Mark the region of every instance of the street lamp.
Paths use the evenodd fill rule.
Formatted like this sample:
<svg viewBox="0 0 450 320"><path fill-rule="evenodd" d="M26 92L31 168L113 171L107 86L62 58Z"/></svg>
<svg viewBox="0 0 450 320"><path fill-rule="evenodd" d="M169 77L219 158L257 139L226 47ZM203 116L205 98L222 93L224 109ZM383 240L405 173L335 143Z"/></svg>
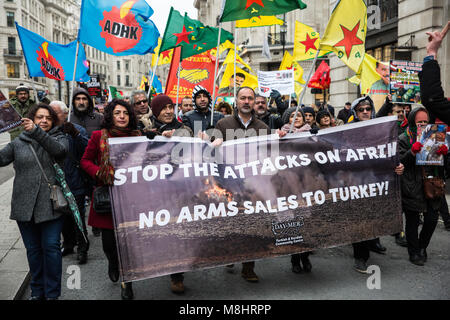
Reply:
<svg viewBox="0 0 450 320"><path fill-rule="evenodd" d="M286 38L287 29L286 22L286 14L283 14L283 21L284 21L283 25L280 26L280 31L281 43L283 47L283 57L285 52Z"/></svg>

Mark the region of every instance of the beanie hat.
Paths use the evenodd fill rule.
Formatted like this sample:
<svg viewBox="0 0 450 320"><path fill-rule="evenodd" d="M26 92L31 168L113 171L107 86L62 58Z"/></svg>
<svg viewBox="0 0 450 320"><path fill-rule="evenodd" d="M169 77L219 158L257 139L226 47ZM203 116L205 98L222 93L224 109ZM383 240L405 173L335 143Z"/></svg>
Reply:
<svg viewBox="0 0 450 320"><path fill-rule="evenodd" d="M209 92L203 86L199 85L198 85L194 87L192 94L192 98L194 106L194 108L195 108L199 107L197 106L195 101L198 94L202 93L206 94L209 100L208 108L211 108L212 102L212 98Z"/></svg>
<svg viewBox="0 0 450 320"><path fill-rule="evenodd" d="M22 83L20 83L19 86L17 86L15 90L16 90L16 94L17 94L22 91L27 91L25 92L29 93L29 88L25 85Z"/></svg>
<svg viewBox="0 0 450 320"><path fill-rule="evenodd" d="M315 119L316 114L314 108L310 107L303 107L303 112L306 113L311 113Z"/></svg>
<svg viewBox="0 0 450 320"><path fill-rule="evenodd" d="M297 107L290 107L292 108L288 108L284 113L282 117L283 123L285 124L289 123L289 120L292 113L296 113L295 112L297 109ZM299 113L298 111L297 118L299 115L302 116L304 123L305 121L304 109L303 111L300 107L299 109Z"/></svg>
<svg viewBox="0 0 450 320"><path fill-rule="evenodd" d="M330 121L331 120L331 116L329 112L325 109L321 110L317 113L316 118L316 123L319 124L320 124L320 120L325 117L328 116L330 117Z"/></svg>
<svg viewBox="0 0 450 320"><path fill-rule="evenodd" d="M152 112L157 119L161 112L167 104L172 104L173 106L173 100L172 102L171 98L166 95L161 94L152 99L151 104L151 108Z"/></svg>

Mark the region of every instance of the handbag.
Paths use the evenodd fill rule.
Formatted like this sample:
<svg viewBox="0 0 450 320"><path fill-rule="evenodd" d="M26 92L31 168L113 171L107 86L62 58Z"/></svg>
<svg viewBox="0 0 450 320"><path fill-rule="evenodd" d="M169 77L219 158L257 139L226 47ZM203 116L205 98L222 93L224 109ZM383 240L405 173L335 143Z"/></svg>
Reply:
<svg viewBox="0 0 450 320"><path fill-rule="evenodd" d="M96 213L103 214L111 214L112 212L111 203L111 199L109 191L109 187L108 185L104 185L104 186L97 187L94 189L93 196L93 208Z"/></svg>
<svg viewBox="0 0 450 320"><path fill-rule="evenodd" d="M30 144L30 148L39 166L40 170L41 170L50 190L50 199L52 203L53 209L55 211L65 212L69 210L69 205L60 186L55 184L51 184L42 166L32 145Z"/></svg>
<svg viewBox="0 0 450 320"><path fill-rule="evenodd" d="M424 168L422 166L423 183L425 198L430 200L439 198L445 196L445 182L442 178L438 177L428 177L426 176Z"/></svg>

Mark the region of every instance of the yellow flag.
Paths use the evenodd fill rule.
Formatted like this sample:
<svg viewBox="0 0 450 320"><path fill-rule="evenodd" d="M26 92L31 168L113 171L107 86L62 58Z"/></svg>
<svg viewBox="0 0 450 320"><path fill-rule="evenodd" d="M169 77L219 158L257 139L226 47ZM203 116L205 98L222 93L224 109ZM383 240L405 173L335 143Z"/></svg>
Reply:
<svg viewBox="0 0 450 320"><path fill-rule="evenodd" d="M286 51L283 58L282 62L281 62L279 70L287 70L291 68L292 68L293 58L291 54L287 51Z"/></svg>
<svg viewBox="0 0 450 320"><path fill-rule="evenodd" d="M158 65L163 65L171 63L173 54L173 49L171 49L161 53L159 58ZM153 54L152 55L152 60L151 64L153 68L156 63L157 59L162 40L160 37L158 40L158 45L155 49L155 53Z"/></svg>
<svg viewBox="0 0 450 320"><path fill-rule="evenodd" d="M232 49L230 49L224 62L222 63L225 64L234 64L234 50ZM252 71L251 67L246 63L243 60L237 53L236 56L236 62L244 66L251 71Z"/></svg>
<svg viewBox="0 0 450 320"><path fill-rule="evenodd" d="M367 29L367 7L363 0L339 0L332 13L319 47L323 50L333 51L344 63L358 74L364 58L365 50L365 44Z"/></svg>
<svg viewBox="0 0 450 320"><path fill-rule="evenodd" d="M279 19L275 16L255 16L249 19L239 20L236 21L236 28L261 27L262 26L280 25L284 25L284 21L281 19Z"/></svg>
<svg viewBox="0 0 450 320"><path fill-rule="evenodd" d="M246 72L240 68L236 66L236 73L240 73L244 75L245 77L244 82L240 85L242 86L246 86L255 89L259 86L258 85L257 77ZM234 74L234 65L230 63L231 64L227 64L227 66L224 72L221 83L220 84L219 89L226 88L230 87L231 78Z"/></svg>
<svg viewBox="0 0 450 320"><path fill-rule="evenodd" d="M293 53L294 60L299 61L314 59L318 49L321 42L320 35L311 27L300 22L296 21L295 27L294 44L294 55ZM329 51L322 51L322 49L319 53L319 58L331 52Z"/></svg>
<svg viewBox="0 0 450 320"><path fill-rule="evenodd" d="M146 88L145 89L145 84L148 83L148 79L144 76L142 76L141 82L139 88L141 90L145 90Z"/></svg>

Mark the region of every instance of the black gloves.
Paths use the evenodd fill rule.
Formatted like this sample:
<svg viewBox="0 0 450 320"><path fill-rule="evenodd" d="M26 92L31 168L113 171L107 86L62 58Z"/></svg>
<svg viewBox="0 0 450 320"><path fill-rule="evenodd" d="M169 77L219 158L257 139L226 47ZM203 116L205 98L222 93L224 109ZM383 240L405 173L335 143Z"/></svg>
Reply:
<svg viewBox="0 0 450 320"><path fill-rule="evenodd" d="M75 127L72 123L68 122L65 122L63 126L63 131L64 133L69 135L73 137L73 138L77 137L80 133Z"/></svg>

